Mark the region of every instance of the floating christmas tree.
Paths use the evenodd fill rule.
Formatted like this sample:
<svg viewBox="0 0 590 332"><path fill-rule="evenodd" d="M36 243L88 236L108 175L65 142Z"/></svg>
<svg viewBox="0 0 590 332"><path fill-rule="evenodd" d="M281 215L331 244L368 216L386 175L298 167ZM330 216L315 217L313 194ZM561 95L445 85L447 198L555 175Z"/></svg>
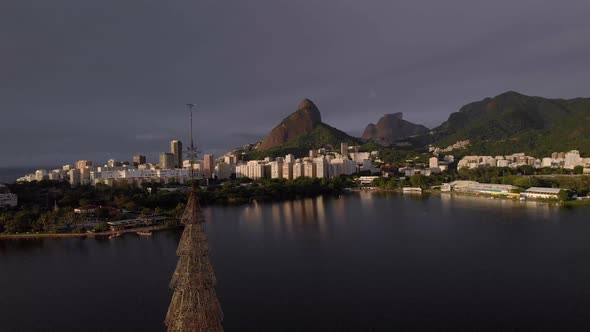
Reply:
<svg viewBox="0 0 590 332"><path fill-rule="evenodd" d="M188 104L191 115L191 145L188 152L191 163L191 170L192 188L181 221L184 225L184 230L176 253L179 258L170 286L174 291L165 321L168 331L188 331L211 332L222 331L223 313L215 291L216 283L216 278L208 256L208 242L203 224L205 220L200 207L194 184L194 163L197 153L192 137L192 104Z"/></svg>

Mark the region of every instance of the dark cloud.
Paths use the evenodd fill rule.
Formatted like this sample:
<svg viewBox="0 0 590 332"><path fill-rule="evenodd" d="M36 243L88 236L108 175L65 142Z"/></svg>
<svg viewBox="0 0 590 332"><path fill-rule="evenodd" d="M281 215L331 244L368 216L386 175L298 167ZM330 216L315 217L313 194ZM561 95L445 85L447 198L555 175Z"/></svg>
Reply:
<svg viewBox="0 0 590 332"><path fill-rule="evenodd" d="M311 1L192 1L118 0L90 1L68 0L7 0L0 2L0 149L0 166L60 164L83 158L103 161L109 158L127 159L138 151L154 158L168 147L168 141L177 137L188 142L186 102L197 103L195 132L203 151L219 153L259 138L294 109L301 98L308 97L316 102L326 122L358 136L366 123L375 122L383 113L403 111L407 119L434 127L465 103L510 90L550 97L590 96L588 89L590 46L585 41L590 33L590 4L581 0L555 2L532 0L365 1L339 0Z"/></svg>

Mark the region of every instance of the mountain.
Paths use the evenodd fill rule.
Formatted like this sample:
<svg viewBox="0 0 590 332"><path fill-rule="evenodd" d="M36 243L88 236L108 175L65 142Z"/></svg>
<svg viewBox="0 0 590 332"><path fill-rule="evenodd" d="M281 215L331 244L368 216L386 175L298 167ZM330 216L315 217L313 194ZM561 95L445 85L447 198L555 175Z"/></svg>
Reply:
<svg viewBox="0 0 590 332"><path fill-rule="evenodd" d="M527 96L513 91L510 91L497 96L468 104L460 108L458 112L452 113L447 120L438 127L432 130L430 137L423 136L421 143L429 142L439 147L443 147L462 140L470 140L472 146L470 150L475 153L498 154L517 152L524 152L536 155L547 155L554 151L565 151L571 149L577 149L586 154L590 154L590 98L560 99L551 99Z"/></svg>
<svg viewBox="0 0 590 332"><path fill-rule="evenodd" d="M258 149L265 150L272 148L278 147L299 136L313 131L317 126L321 124L321 115L319 110L315 104L309 99L304 99L298 106L297 110L286 118L270 132L262 142Z"/></svg>
<svg viewBox="0 0 590 332"><path fill-rule="evenodd" d="M326 147L339 148L341 142L345 142L351 144L359 144L360 140L322 122L320 112L316 105L309 99L304 99L298 105L297 110L284 119L275 127L271 131L257 147L251 153L252 157L259 157L263 155L277 156L289 153L299 155L306 154L308 150Z"/></svg>
<svg viewBox="0 0 590 332"><path fill-rule="evenodd" d="M371 140L384 145L390 145L395 141L410 136L424 134L430 130L424 126L415 124L403 119L403 113L399 112L398 113L386 114L380 118L376 125L371 123L366 127L363 133L362 138L366 140Z"/></svg>

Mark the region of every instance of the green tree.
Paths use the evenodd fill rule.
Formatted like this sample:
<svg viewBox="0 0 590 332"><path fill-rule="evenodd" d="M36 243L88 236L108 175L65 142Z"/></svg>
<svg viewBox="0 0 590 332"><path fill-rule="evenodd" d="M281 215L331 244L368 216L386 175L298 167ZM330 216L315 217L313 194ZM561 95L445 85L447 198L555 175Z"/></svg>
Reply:
<svg viewBox="0 0 590 332"><path fill-rule="evenodd" d="M110 216L110 211L108 208L102 207L98 209L96 213L96 216L101 219L108 219Z"/></svg>
<svg viewBox="0 0 590 332"><path fill-rule="evenodd" d="M571 191L567 190L560 190L560 192L558 194L558 200L561 201L566 201L571 199L572 198L572 194Z"/></svg>
<svg viewBox="0 0 590 332"><path fill-rule="evenodd" d="M97 232L104 232L109 230L109 225L105 222L101 222L94 227L94 231Z"/></svg>
<svg viewBox="0 0 590 332"><path fill-rule="evenodd" d="M414 187L418 187L424 189L428 188L428 181L427 177L421 174L417 174L410 177L410 184Z"/></svg>

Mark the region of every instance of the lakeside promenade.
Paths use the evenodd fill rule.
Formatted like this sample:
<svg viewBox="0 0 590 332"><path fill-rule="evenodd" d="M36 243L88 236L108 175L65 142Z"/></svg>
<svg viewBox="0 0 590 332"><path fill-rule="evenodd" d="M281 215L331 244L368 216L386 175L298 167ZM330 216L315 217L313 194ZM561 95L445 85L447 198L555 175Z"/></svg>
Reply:
<svg viewBox="0 0 590 332"><path fill-rule="evenodd" d="M113 231L100 232L74 233L35 233L13 234L0 234L0 240L21 239L43 239L48 238L52 239L65 238L81 238L104 237L120 234L121 235L130 233L145 232L153 232L173 229L183 227L182 225L174 226L169 226L162 225L158 226L152 226L146 227L125 229Z"/></svg>

